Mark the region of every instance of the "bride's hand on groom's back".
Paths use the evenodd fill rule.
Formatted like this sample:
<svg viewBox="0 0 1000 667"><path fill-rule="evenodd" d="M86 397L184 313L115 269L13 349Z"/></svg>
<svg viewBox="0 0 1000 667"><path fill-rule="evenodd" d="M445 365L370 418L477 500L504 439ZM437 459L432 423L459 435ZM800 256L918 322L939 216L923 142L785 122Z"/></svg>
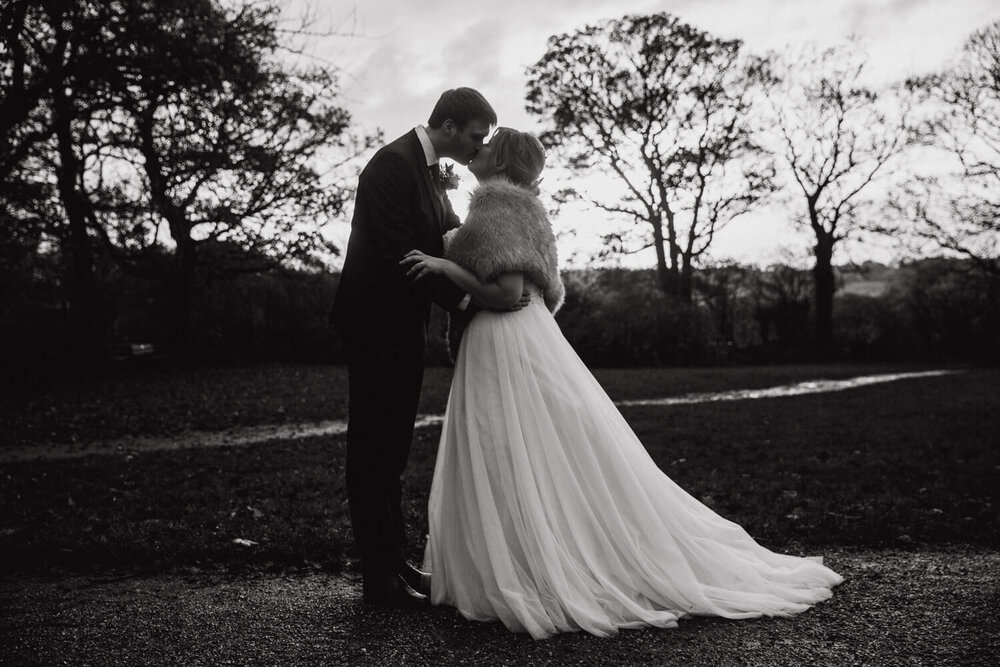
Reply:
<svg viewBox="0 0 1000 667"><path fill-rule="evenodd" d="M399 263L407 270L406 276L419 280L428 275L435 274L444 275L447 271L448 260L426 254L418 250L414 249L407 253Z"/></svg>
<svg viewBox="0 0 1000 667"><path fill-rule="evenodd" d="M472 302L481 309L493 312L510 312L522 309L530 302L530 296L524 284L523 275L517 272L506 273L487 283L483 283L474 273L447 259L429 255L416 249L409 251L398 264L406 271L406 276L418 281L428 275L442 275L471 296ZM520 293L520 298L514 298Z"/></svg>

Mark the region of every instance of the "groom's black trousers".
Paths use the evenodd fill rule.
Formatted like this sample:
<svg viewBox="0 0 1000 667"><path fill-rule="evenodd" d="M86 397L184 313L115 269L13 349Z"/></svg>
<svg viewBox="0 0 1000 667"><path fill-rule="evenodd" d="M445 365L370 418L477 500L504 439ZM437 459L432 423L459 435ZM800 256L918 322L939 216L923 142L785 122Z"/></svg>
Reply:
<svg viewBox="0 0 1000 667"><path fill-rule="evenodd" d="M403 518L401 477L406 465L413 433L423 375L424 331L421 323L410 331L370 331L364 336L354 336L347 342L349 381L349 419L347 437L346 481L354 536L362 559L364 581L377 584L398 571L406 538Z"/></svg>

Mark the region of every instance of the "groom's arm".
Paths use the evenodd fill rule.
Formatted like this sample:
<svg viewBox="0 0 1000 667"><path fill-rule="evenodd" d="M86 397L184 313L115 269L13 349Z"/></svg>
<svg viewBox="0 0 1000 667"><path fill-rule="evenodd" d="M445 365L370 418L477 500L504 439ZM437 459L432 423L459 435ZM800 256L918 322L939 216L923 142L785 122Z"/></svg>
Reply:
<svg viewBox="0 0 1000 667"><path fill-rule="evenodd" d="M417 247L417 236L413 216L412 202L418 199L417 184L411 166L403 156L390 152L382 153L373 169L366 170L359 182L358 199L363 198L369 214L370 238L379 261L387 271L395 272L400 281L411 284L398 263L406 253ZM469 302L469 295L446 278L434 275L432 280L421 281L416 288L425 292L435 303L448 310L462 309Z"/></svg>

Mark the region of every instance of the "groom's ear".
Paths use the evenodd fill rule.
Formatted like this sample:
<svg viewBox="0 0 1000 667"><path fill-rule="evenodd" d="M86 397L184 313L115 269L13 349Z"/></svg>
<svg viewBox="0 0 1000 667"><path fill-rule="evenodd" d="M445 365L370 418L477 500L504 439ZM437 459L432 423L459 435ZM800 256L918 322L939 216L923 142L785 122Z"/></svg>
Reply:
<svg viewBox="0 0 1000 667"><path fill-rule="evenodd" d="M450 138L458 132L458 128L454 121L450 119L446 119L442 124L442 129L446 137Z"/></svg>

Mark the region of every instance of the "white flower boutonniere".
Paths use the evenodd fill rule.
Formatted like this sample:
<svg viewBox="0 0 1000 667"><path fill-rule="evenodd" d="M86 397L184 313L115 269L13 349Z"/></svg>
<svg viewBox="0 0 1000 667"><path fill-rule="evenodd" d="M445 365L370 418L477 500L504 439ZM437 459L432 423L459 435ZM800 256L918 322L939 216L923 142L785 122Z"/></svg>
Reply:
<svg viewBox="0 0 1000 667"><path fill-rule="evenodd" d="M457 189L461 178L454 171L454 165L450 164L440 166L440 180L439 178L440 188L444 191L453 190Z"/></svg>

